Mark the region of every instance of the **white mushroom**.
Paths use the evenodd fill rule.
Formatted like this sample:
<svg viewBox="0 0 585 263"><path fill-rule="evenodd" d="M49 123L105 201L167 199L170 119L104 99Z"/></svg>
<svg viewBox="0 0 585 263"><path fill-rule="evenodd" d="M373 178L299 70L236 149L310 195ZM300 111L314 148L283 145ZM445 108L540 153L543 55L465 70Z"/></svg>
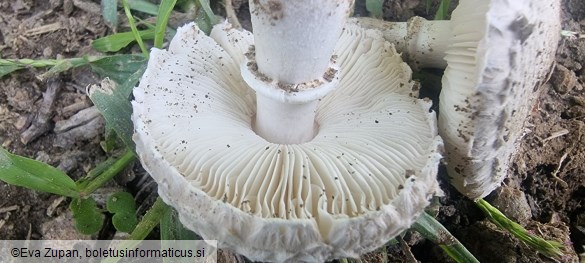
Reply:
<svg viewBox="0 0 585 263"><path fill-rule="evenodd" d="M457 189L472 199L484 197L501 184L508 171L509 163L515 151L515 147L524 132L524 121L538 92L538 88L543 84L554 60L554 56L560 36L560 1L504 0L461 0L452 15L452 21L427 21L421 18L413 18L407 23L385 23L366 19L359 22L366 27L382 29L385 39L397 43L397 49L405 54L412 67L446 67L440 98L439 131L445 142L449 175ZM444 63L437 59L444 56Z"/></svg>
<svg viewBox="0 0 585 263"><path fill-rule="evenodd" d="M159 193L165 202L176 208L184 225L207 239L218 240L221 247L231 249L253 260L266 261L317 262L340 257L354 257L377 248L409 227L423 210L431 196L439 191L436 176L442 142L436 131L435 114L429 111L430 102L418 99L418 89L410 79L411 71L394 49L378 32L361 28L352 20L346 25L340 37L319 68L302 73L283 82L280 70L270 75L254 69L254 60L261 70L260 46L255 46L256 58L249 47L254 43L250 32L234 30L226 23L216 26L208 38L193 23L179 28L167 51L154 49L146 71L138 87L134 89L133 114L136 148L144 167L159 185ZM264 122L254 117L273 106L275 114L295 117L299 113L295 105L312 103L316 109L303 112L314 117L293 132L295 120L273 123L276 118L265 112L267 129L262 132L255 130L254 122ZM337 63L340 72L323 78L328 69L335 69ZM283 13L274 23L287 16L287 6L280 6ZM266 97L268 108L260 105L261 95ZM295 133L309 131L299 142ZM320 12L307 1L302 6ZM319 100L329 89L334 91ZM274 59L278 52L265 60ZM292 135L280 136L274 132Z"/></svg>
<svg viewBox="0 0 585 263"><path fill-rule="evenodd" d="M402 53L403 58L413 69L426 68L445 68L447 64L444 58L449 46L451 35L451 21L447 20L437 20L429 21L421 17L416 16L409 19L408 22L389 22L371 18L359 18L360 25L366 28L380 30L386 40L394 44L397 50Z"/></svg>
<svg viewBox="0 0 585 263"><path fill-rule="evenodd" d="M439 130L446 143L448 168L454 187L472 199L482 198L498 187L505 178L518 142L524 133L524 122L538 94L538 88L546 81L546 77L551 69L560 35L560 4L559 0L545 1L519 0L510 1L502 0L485 1L481 0L461 1L452 16L452 35L451 44L445 58L448 64L443 77L440 101Z"/></svg>

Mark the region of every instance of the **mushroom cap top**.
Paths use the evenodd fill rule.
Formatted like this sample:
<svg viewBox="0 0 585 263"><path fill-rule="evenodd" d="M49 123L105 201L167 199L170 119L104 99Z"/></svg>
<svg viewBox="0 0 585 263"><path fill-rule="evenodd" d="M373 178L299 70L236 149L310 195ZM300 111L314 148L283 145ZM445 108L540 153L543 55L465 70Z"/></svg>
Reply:
<svg viewBox="0 0 585 263"><path fill-rule="evenodd" d="M341 257L354 257L377 248L409 227L428 203L428 199L439 190L435 177L443 143L437 134L434 112L429 112L430 102L417 99L418 89L410 79L411 71L395 51L377 32L360 28L352 22L348 23L336 47L340 66L339 87L320 101L316 114L319 131L315 138L308 143L289 145L269 143L251 129L255 108L255 95L242 79L239 69L253 37L249 32L232 29L228 23L217 25L208 38L193 23L179 28L167 51L154 49L140 85L134 89L133 116L137 152L144 167L158 184L159 196L176 209L183 224L206 239L218 240L219 245L258 261L321 261Z"/></svg>
<svg viewBox="0 0 585 263"><path fill-rule="evenodd" d="M537 90L546 80L546 76L551 69L560 35L560 8L559 1L505 0L462 0L452 14L452 31L451 44L445 58L448 64L444 74L440 102L439 131L444 140L447 153L448 171L454 185L457 189L472 199L482 198L498 187L506 176L515 147L524 132L524 121L537 94Z"/></svg>

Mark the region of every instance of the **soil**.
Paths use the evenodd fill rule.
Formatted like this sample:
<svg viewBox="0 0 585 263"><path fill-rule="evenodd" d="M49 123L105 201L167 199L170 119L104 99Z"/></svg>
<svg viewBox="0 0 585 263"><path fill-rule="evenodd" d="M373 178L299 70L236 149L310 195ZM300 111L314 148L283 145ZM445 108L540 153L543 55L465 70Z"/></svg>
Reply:
<svg viewBox="0 0 585 263"><path fill-rule="evenodd" d="M585 253L585 94L583 86L585 82L585 39L564 38L559 45L556 67L549 81L542 87L540 96L529 117L526 134L522 140L506 181L501 187L486 199L533 232L566 245L566 256L559 260L553 260L537 253L491 223L471 201L457 193L442 176L442 185L445 195L437 200L438 219L482 262L579 262L577 254ZM85 93L85 86L99 82L99 78L86 68L71 70L50 81L41 81L36 77L46 70L30 68L0 78L0 144L8 151L48 163L65 171L76 180L108 157L99 144L103 139L104 121L80 122L73 125L86 136L75 136L54 127L58 123L92 106ZM100 18L99 1L81 0L0 0L0 53L2 58L24 58L45 59L77 57L93 53L90 42L114 31ZM36 192L0 182L0 239L62 239L91 238L77 234L71 226L71 216L68 211L68 200L54 195ZM388 262L413 262L413 257L422 262L452 262L438 246L422 239L415 232L408 232L399 244L364 255L363 262L383 262L383 255L387 253ZM427 12L424 0L386 0L384 19L395 21L404 21L414 14L431 19L439 1L434 1ZM585 32L585 2L581 0L563 0L563 29L578 32ZM250 28L249 16L246 1L234 1L234 6L243 26ZM23 142L23 134L40 119L46 119L48 124L40 128L41 136ZM360 1L357 5L356 15L366 15L365 6ZM123 174L140 177L140 168L136 167ZM126 187L127 183L113 183L105 191ZM130 183L135 190L142 186ZM97 237L103 238L108 235L103 233Z"/></svg>

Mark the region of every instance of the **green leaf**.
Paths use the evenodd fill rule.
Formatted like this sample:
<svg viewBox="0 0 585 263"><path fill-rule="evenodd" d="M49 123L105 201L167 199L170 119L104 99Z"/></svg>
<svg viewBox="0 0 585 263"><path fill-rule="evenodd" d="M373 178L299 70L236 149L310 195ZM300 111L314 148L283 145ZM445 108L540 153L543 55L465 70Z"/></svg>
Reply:
<svg viewBox="0 0 585 263"><path fill-rule="evenodd" d="M169 17L177 1L178 0L162 0L161 4L160 4L158 12L156 25L155 30L156 32L154 42L154 46L158 48L162 48L162 45L164 40L166 27L167 27Z"/></svg>
<svg viewBox="0 0 585 263"><path fill-rule="evenodd" d="M152 15L157 15L158 13L158 6L148 1L144 0L127 0L129 7L134 10L137 11Z"/></svg>
<svg viewBox="0 0 585 263"><path fill-rule="evenodd" d="M114 129L106 125L105 130L104 141L101 141L100 144L101 147L104 152L109 153L116 149L119 144L118 143L118 137Z"/></svg>
<svg viewBox="0 0 585 263"><path fill-rule="evenodd" d="M137 246L141 241L145 239L152 230L160 223L161 219L169 208L169 206L164 203L160 197L159 197L153 205L147 212L142 219L135 228L130 235L128 239L119 244L115 249L131 249ZM109 257L100 261L103 263L114 263L118 262L122 258Z"/></svg>
<svg viewBox="0 0 585 263"><path fill-rule="evenodd" d="M113 194L108 198L107 203L107 210L111 213L123 213L127 212L136 213L136 205L133 197L130 193L121 191Z"/></svg>
<svg viewBox="0 0 585 263"><path fill-rule="evenodd" d="M116 27L118 23L117 8L117 0L101 0L102 14L104 21L112 27Z"/></svg>
<svg viewBox="0 0 585 263"><path fill-rule="evenodd" d="M126 47L130 44L136 41L133 32L123 32L110 35L97 39L92 42L92 47L98 51L106 53L107 52L116 52ZM155 31L154 29L147 29L145 30L138 31L138 34L144 39L153 39Z"/></svg>
<svg viewBox="0 0 585 263"><path fill-rule="evenodd" d="M160 232L161 245L162 249L174 248L177 249L188 249L188 243L182 242L176 242L176 240L199 240L203 239L193 232L183 226L179 219L177 211L171 207L169 207L160 222ZM190 261L184 259L180 259L176 262L184 262L186 263ZM167 261L163 261L166 263Z"/></svg>
<svg viewBox="0 0 585 263"><path fill-rule="evenodd" d="M440 4L434 19L437 20L444 20L448 19L450 3L452 1L448 0L441 0Z"/></svg>
<svg viewBox="0 0 585 263"><path fill-rule="evenodd" d="M102 228L104 216L100 213L96 202L91 197L84 199L73 199L70 205L70 208L73 214L73 217L76 229L81 233L87 235L91 235L96 233Z"/></svg>
<svg viewBox="0 0 585 263"><path fill-rule="evenodd" d="M107 209L109 212L114 214L112 218L112 222L115 228L119 231L125 232L129 233L132 232L138 223L136 216L136 205L133 197L130 193L126 192L117 192L110 196L107 201Z"/></svg>
<svg viewBox="0 0 585 263"><path fill-rule="evenodd" d="M61 171L47 164L27 158L12 154L0 147L0 179L6 183L40 191L71 197L78 197L79 195L75 182L71 178Z"/></svg>
<svg viewBox="0 0 585 263"><path fill-rule="evenodd" d="M104 78L107 77L113 80L119 84L126 83L130 77L134 75L138 72L141 77L146 67L147 60L143 55L127 54L123 54L121 55L116 55L104 57L90 62L93 71L97 73ZM139 78L137 78L133 85L137 82ZM127 95L131 94L128 90Z"/></svg>
<svg viewBox="0 0 585 263"><path fill-rule="evenodd" d="M209 35L212 29L213 25L209 18L203 9L199 8L196 13L195 19L194 19L196 23L200 30L201 30L207 35Z"/></svg>
<svg viewBox="0 0 585 263"><path fill-rule="evenodd" d="M383 15L383 0L366 0L366 9L370 14L372 16L375 18L381 19Z"/></svg>
<svg viewBox="0 0 585 263"><path fill-rule="evenodd" d="M134 36L144 56L144 57L148 58L149 57L149 53L145 46L143 41L141 37L138 32L138 30L135 23L133 15L131 13L129 5L127 0L122 0L122 4L127 18L128 19L128 23L130 26Z"/></svg>
<svg viewBox="0 0 585 263"><path fill-rule="evenodd" d="M177 211L171 207L169 207L160 222L161 240L200 240L201 238L195 233L184 227L182 223L180 222Z"/></svg>
<svg viewBox="0 0 585 263"><path fill-rule="evenodd" d="M100 86L96 85L89 88L89 94L90 98L103 115L108 125L114 129L124 144L130 149L134 149L134 142L132 141L133 129L133 124L131 119L132 107L129 98L130 93L142 75L146 66L145 62L140 69L134 73L126 76L126 81L119 85L114 81L107 79L103 80Z"/></svg>
<svg viewBox="0 0 585 263"><path fill-rule="evenodd" d="M112 219L112 223L114 226L116 230L127 233L131 233L134 230L138 223L138 219L134 213L117 213L113 215Z"/></svg>
<svg viewBox="0 0 585 263"><path fill-rule="evenodd" d="M213 25L217 24L217 19L213 13L211 8L209 0L198 0L197 2L199 7L203 8L203 9L206 14L208 20L211 25Z"/></svg>

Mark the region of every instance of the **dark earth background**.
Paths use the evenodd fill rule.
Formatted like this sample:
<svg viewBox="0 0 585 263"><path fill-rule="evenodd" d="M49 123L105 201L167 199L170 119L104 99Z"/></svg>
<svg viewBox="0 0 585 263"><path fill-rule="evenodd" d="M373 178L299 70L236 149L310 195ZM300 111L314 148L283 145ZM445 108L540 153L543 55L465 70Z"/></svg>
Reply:
<svg viewBox="0 0 585 263"><path fill-rule="evenodd" d="M578 254L585 253L585 94L583 86L585 82L585 39L562 38L557 54L557 64L549 80L541 89L526 126L526 132L504 185L486 199L534 233L566 244L566 256L559 260L547 258L535 252L489 222L472 202L459 194L441 177L445 196L438 198L434 207L440 221L482 262L579 262ZM78 179L107 158L99 143L103 140L104 121L96 112L85 93L86 86L99 82L99 78L87 68L78 68L61 74L58 78L43 82L35 78L47 69L28 69L0 78L0 145L11 152L46 162L65 171L74 179ZM91 49L91 41L114 32L102 21L99 0L0 0L0 57L46 59L79 57L85 55L100 55ZM74 229L68 209L68 200L54 195L36 192L0 182L0 239L64 239L111 238L114 232L109 222L97 237L79 235ZM385 254L388 262L415 262L412 256L421 262L453 262L434 243L422 240L418 234L408 232L399 244L367 254L361 260L365 262L382 262ZM144 212L153 197L153 186L137 164L95 195L96 200L104 199L109 194L125 187L137 195L137 200ZM439 1L434 1L427 13L424 0L386 0L384 6L384 20L405 21L415 14L432 20ZM585 0L563 0L562 29L585 33ZM49 116L50 124L38 138L31 139L26 132L39 115ZM234 1L233 5L243 26L250 29L249 15L246 1ZM222 262L242 261L239 257L222 252ZM129 31L121 11L118 32ZM356 15L366 15L364 4L357 0ZM175 26L189 20L177 15L170 24ZM423 87L438 84L432 77L423 81ZM217 4L214 11L221 16L225 14L221 4ZM139 52L133 48L126 52Z"/></svg>

